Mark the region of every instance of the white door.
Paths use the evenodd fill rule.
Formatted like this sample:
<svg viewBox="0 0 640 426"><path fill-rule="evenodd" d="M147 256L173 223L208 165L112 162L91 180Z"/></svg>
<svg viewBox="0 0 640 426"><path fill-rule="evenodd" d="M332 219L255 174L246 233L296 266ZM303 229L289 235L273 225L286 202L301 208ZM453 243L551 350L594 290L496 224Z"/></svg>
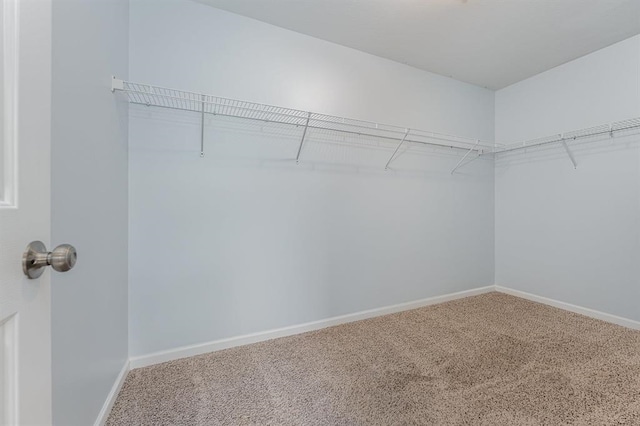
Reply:
<svg viewBox="0 0 640 426"><path fill-rule="evenodd" d="M1 26L0 70L0 229L0 425L51 425L51 370L50 271L46 270L40 278L30 280L22 273L21 258L26 245L33 240L42 240L50 250L50 162L51 116L51 0L0 0Z"/></svg>

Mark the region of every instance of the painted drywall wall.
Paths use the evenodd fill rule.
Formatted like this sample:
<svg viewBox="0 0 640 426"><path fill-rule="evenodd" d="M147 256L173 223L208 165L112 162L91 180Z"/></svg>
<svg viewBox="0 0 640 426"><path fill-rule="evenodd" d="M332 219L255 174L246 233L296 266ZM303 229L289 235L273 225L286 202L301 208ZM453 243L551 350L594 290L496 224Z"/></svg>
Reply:
<svg viewBox="0 0 640 426"><path fill-rule="evenodd" d="M53 87L52 182L52 244L72 243L78 251L78 261L75 269L63 274L52 272L53 408L54 424L68 426L93 424L128 356L127 262L128 160L127 136L128 106L114 97L110 90L111 74L126 76L128 71L128 0L60 0L53 3Z"/></svg>
<svg viewBox="0 0 640 426"><path fill-rule="evenodd" d="M496 160L496 272L496 284L639 321L638 303L640 292L640 135L632 134L579 145L569 142L578 163L576 170L562 147L503 156ZM545 136L640 116L640 37L639 35L499 91L496 95L496 136L498 140L512 142Z"/></svg>
<svg viewBox="0 0 640 426"><path fill-rule="evenodd" d="M199 115L131 106L130 119L130 354L137 356L171 348L307 322L364 310L493 284L493 161L479 159L452 176L450 171L465 152L452 150L436 151L420 148L404 152L386 173L383 167L397 143L368 143L360 138L348 141L310 132L298 166L294 161L302 130L207 117L204 159L199 156L200 140ZM493 92L185 0L139 1L130 3L130 80L325 113L493 140Z"/></svg>

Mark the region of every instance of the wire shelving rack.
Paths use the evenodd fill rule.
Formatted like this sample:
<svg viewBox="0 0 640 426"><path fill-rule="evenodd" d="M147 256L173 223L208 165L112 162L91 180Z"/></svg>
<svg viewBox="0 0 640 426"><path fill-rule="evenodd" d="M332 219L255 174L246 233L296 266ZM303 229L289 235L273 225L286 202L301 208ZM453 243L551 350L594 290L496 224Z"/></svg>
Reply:
<svg viewBox="0 0 640 426"><path fill-rule="evenodd" d="M317 130L393 141L397 144L385 165L385 170L399 156L400 148L406 144L421 144L436 147L458 150L465 153L451 171L452 174L461 167L482 156L493 156L547 146L560 145L565 149L573 165L577 168L577 163L569 145L594 138L611 137L619 133L640 131L640 117L611 123L517 143L503 144L428 131L335 116L313 112L245 101L133 82L124 81L113 77L111 90L125 93L130 103L199 113L201 117L201 127L200 154L204 157L204 124L206 115L245 119L268 123L296 126L303 129L296 156L296 162L300 161L303 146L309 131Z"/></svg>
<svg viewBox="0 0 640 426"><path fill-rule="evenodd" d="M204 115L238 118L299 127L303 129L295 161L300 161L303 146L309 131L317 130L328 131L360 137L389 140L397 143L391 156L385 165L386 170L390 163L399 156L400 148L406 144L421 144L436 147L458 150L465 154L452 172L461 167L471 154L475 153L474 159L481 155L494 152L496 148L495 143L468 138L428 131L323 114L319 113L226 98L205 94L125 81L113 78L111 90L125 93L130 103L199 113L202 117L200 154L204 157Z"/></svg>
<svg viewBox="0 0 640 426"><path fill-rule="evenodd" d="M553 135L517 143L506 144L496 148L492 154L495 156L505 153L510 153L538 148L549 147L556 145L562 146L566 152L574 167L577 168L577 162L571 148L575 144L606 138L612 138L616 135L627 134L640 131L640 118L634 118L610 123Z"/></svg>

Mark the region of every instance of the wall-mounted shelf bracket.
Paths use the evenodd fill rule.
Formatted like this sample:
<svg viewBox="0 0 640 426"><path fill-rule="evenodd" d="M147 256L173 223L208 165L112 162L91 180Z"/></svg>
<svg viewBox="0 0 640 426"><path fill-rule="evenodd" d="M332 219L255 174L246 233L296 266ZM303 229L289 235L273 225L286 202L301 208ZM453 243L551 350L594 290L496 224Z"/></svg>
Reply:
<svg viewBox="0 0 640 426"><path fill-rule="evenodd" d="M572 152L567 144L565 139L563 137L562 139L562 144L570 159L573 164L575 170L576 168L577 170L577 163Z"/></svg>
<svg viewBox="0 0 640 426"><path fill-rule="evenodd" d="M387 162L385 166L385 170L388 170L390 163L394 160L396 155L400 148L404 143L407 138L408 134L409 136L410 129L406 129L403 137L395 149L393 153Z"/></svg>
<svg viewBox="0 0 640 426"><path fill-rule="evenodd" d="M463 163L467 157L471 154L471 152L475 150L480 143L479 139L474 146L468 150L464 156L459 160L455 167L451 170L451 174L453 175L457 169L464 165L463 164ZM474 160L472 160L467 163L465 163L465 165L472 161ZM480 155L480 151L479 150L478 155Z"/></svg>
<svg viewBox="0 0 640 426"><path fill-rule="evenodd" d="M114 76L112 76L112 84L111 91L114 92L117 90L123 91L124 89L125 91L124 85L124 81L120 79L118 79Z"/></svg>
<svg viewBox="0 0 640 426"><path fill-rule="evenodd" d="M202 100L201 109L202 109L201 116L201 139L200 143L201 147L200 158L204 157L204 142L205 122L205 94L201 95Z"/></svg>
<svg viewBox="0 0 640 426"><path fill-rule="evenodd" d="M309 125L309 123L311 116L311 112L308 112L308 114L306 120L305 125L301 139L297 153L296 158L296 163L299 163L301 152L304 142Z"/></svg>

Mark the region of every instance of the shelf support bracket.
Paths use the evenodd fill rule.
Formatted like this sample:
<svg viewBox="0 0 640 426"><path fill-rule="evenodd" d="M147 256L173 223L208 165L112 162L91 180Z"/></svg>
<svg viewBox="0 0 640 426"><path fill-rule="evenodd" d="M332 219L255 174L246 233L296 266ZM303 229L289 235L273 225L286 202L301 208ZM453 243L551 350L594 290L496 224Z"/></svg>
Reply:
<svg viewBox="0 0 640 426"><path fill-rule="evenodd" d="M567 144L565 139L562 139L562 142L563 146L567 153L572 163L573 163L574 169L577 169L577 163L574 157L572 152Z"/></svg>
<svg viewBox="0 0 640 426"><path fill-rule="evenodd" d="M457 169L461 167L463 164L464 160L468 157L470 153L476 149L480 142L478 138L475 145L469 149L466 153L458 162L455 167L451 170L451 174L453 175Z"/></svg>
<svg viewBox="0 0 640 426"><path fill-rule="evenodd" d="M204 157L204 142L205 120L205 96L203 93L201 96L201 139L200 143L201 147L200 158Z"/></svg>
<svg viewBox="0 0 640 426"><path fill-rule="evenodd" d="M297 153L296 158L296 163L298 164L304 142L308 128L311 115L311 112L308 112L308 113L304 129L302 136Z"/></svg>
<svg viewBox="0 0 640 426"><path fill-rule="evenodd" d="M405 133L399 144L397 146L393 153L387 162L385 166L385 170L388 170L388 168L390 164L395 157L401 146L402 146L406 139L410 131L410 129L406 129Z"/></svg>
<svg viewBox="0 0 640 426"><path fill-rule="evenodd" d="M114 76L112 76L112 86L111 91L114 92L117 90L122 91L124 90L124 81L120 79L118 79Z"/></svg>

